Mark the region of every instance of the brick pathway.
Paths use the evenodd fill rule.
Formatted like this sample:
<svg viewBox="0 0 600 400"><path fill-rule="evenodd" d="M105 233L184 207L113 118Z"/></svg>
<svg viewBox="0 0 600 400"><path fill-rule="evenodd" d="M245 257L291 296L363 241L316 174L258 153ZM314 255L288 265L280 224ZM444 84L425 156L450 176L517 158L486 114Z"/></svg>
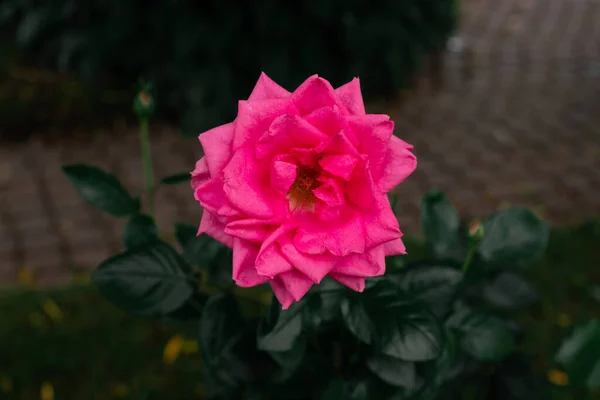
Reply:
<svg viewBox="0 0 600 400"><path fill-rule="evenodd" d="M451 40L443 71L443 88L437 92L422 83L401 110L387 109L396 121L398 135L414 145L420 167L400 188L399 208L403 229L409 234L418 231L417 212L420 195L435 187L444 189L464 214L479 215L489 213L504 202L536 207L554 223L567 223L600 213L600 23L600 0L463 0L463 24L457 40ZM89 269L120 246L120 233L124 222L104 216L84 204L67 182L60 169L62 163L83 162L98 165L117 173L133 192L141 193L141 166L136 132L126 128L115 128L108 134L82 134L66 143L50 144L35 142L20 146L4 145L0 148L0 282L15 281L19 268L29 268L45 286L68 280L73 267ZM169 128L153 126L152 131L155 164L158 176L191 170L201 148L195 140L184 140ZM158 194L159 224L166 231L174 221L196 222L200 215L188 186L162 189Z"/></svg>

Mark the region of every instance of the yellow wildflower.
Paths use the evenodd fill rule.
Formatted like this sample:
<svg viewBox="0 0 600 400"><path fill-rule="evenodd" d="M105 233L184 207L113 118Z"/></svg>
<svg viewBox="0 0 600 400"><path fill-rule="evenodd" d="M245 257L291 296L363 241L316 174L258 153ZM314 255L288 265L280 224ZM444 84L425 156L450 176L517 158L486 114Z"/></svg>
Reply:
<svg viewBox="0 0 600 400"><path fill-rule="evenodd" d="M568 385L569 381L569 379L568 375L564 372L559 370L553 369L548 372L548 380L553 384L557 386L564 386Z"/></svg>
<svg viewBox="0 0 600 400"><path fill-rule="evenodd" d="M168 341L164 349L163 354L163 362L168 365L173 364L180 354L184 344L184 340L182 336L178 335L175 335Z"/></svg>
<svg viewBox="0 0 600 400"><path fill-rule="evenodd" d="M63 314L61 308L51 299L49 298L44 300L42 307L48 316L55 322L59 322L63 320Z"/></svg>
<svg viewBox="0 0 600 400"><path fill-rule="evenodd" d="M52 384L48 382L44 382L41 387L40 392L40 399L43 400L54 400L54 389Z"/></svg>

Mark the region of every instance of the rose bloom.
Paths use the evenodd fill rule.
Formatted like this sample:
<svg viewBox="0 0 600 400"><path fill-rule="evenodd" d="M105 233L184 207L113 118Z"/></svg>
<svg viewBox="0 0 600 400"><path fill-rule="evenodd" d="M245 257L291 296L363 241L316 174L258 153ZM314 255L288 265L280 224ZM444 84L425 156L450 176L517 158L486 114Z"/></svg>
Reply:
<svg viewBox="0 0 600 400"><path fill-rule="evenodd" d="M191 182L195 197L204 209L198 234L205 233L233 249L233 279L239 287L249 287L269 282L284 310L302 298L312 286L327 276L356 291L364 290L366 277L381 276L385 271L385 256L405 254L401 231L386 194L415 170L416 162L411 146L393 135L394 124L387 115L366 114L357 78L335 90L328 81L315 75L309 78L291 94L262 73L248 100L239 102L237 116L234 121L203 133L198 137L206 155L197 162Z"/></svg>

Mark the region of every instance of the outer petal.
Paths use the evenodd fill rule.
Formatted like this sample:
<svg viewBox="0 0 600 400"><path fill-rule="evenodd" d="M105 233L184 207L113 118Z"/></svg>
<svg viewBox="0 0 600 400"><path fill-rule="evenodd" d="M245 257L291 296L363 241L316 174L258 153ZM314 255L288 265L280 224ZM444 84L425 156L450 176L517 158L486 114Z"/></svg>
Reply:
<svg viewBox="0 0 600 400"><path fill-rule="evenodd" d="M228 223L224 230L228 235L237 237L241 239L248 240L254 242L262 243L272 229L272 225L277 223L276 221L272 221L248 218L249 219L241 219Z"/></svg>
<svg viewBox="0 0 600 400"><path fill-rule="evenodd" d="M375 200L375 194L376 188L373 182L369 166L364 161L360 161L356 166L346 186L346 198L355 205L364 210L370 210L372 207Z"/></svg>
<svg viewBox="0 0 600 400"><path fill-rule="evenodd" d="M281 304L283 310L288 309L294 301L292 294L287 290L282 281L280 277L276 277L270 281L271 287L277 299Z"/></svg>
<svg viewBox="0 0 600 400"><path fill-rule="evenodd" d="M399 238L402 236L397 219L391 208L389 201L385 195L378 195L375 198L370 211L363 214L363 219L366 229L366 247L370 249Z"/></svg>
<svg viewBox="0 0 600 400"><path fill-rule="evenodd" d="M366 155L373 178L376 183L386 167L387 149L394 130L394 124L387 115L381 115L369 114L369 115L349 117L348 122L349 127L353 130L359 139L360 143L358 149L360 153Z"/></svg>
<svg viewBox="0 0 600 400"><path fill-rule="evenodd" d="M293 270L292 271L281 273L279 277L283 283L288 292L291 294L295 301L300 301L312 286L314 283L303 274L297 271Z"/></svg>
<svg viewBox="0 0 600 400"><path fill-rule="evenodd" d="M251 101L242 101L238 102L238 113L235 126L233 142L233 151L249 143L253 144L256 140L266 132L275 118L284 114L298 114L298 110L294 106L288 99L267 99L269 100Z"/></svg>
<svg viewBox="0 0 600 400"><path fill-rule="evenodd" d="M292 94L291 99L300 112L300 115L305 115L321 107L332 107L336 105L341 108L343 107L341 103L338 99L334 90L330 83L326 80L315 75L310 77L295 90Z"/></svg>
<svg viewBox="0 0 600 400"><path fill-rule="evenodd" d="M286 237L281 243L281 249L286 258L291 262L295 269L296 269L305 275L313 282L317 284L330 272L337 258L327 253L320 255L311 255L302 253L297 250L289 237Z"/></svg>
<svg viewBox="0 0 600 400"><path fill-rule="evenodd" d="M199 138L203 148L208 168L212 177L216 176L218 172L222 170L232 156L232 145L235 123L228 123L205 132L200 135Z"/></svg>
<svg viewBox="0 0 600 400"><path fill-rule="evenodd" d="M243 287L250 287L259 285L268 281L268 278L257 274L255 266L256 257L258 253L258 246L254 245L249 242L236 238L233 241L233 278L238 286Z"/></svg>
<svg viewBox="0 0 600 400"><path fill-rule="evenodd" d="M338 274L342 274L361 277L367 277L380 276L385 273L385 259L384 250L382 246L376 248L361 254L352 254L338 260L338 261L332 269L330 273Z"/></svg>
<svg viewBox="0 0 600 400"><path fill-rule="evenodd" d="M389 140L389 145L385 160L385 165L381 177L377 183L382 192L387 193L404 180L416 169L417 161L413 153L406 148L406 143L394 136Z"/></svg>
<svg viewBox="0 0 600 400"><path fill-rule="evenodd" d="M330 273L329 276L335 280L353 290L359 292L363 292L365 288L365 277L359 277L341 274L334 273Z"/></svg>
<svg viewBox="0 0 600 400"><path fill-rule="evenodd" d="M208 210L215 215L224 216L235 216L240 215L238 211L232 208L224 192L222 179L217 177L203 183L196 187L194 195L197 201L199 201L203 208Z"/></svg>
<svg viewBox="0 0 600 400"><path fill-rule="evenodd" d="M404 244L401 238L399 238L383 244L383 247L385 256L389 256L400 255L406 254L406 249Z"/></svg>
<svg viewBox="0 0 600 400"><path fill-rule="evenodd" d="M233 238L229 235L224 232L225 224L220 221L212 214L206 210L204 210L199 228L197 235L205 233L229 247L233 247Z"/></svg>
<svg viewBox="0 0 600 400"><path fill-rule="evenodd" d="M203 183L210 179L210 174L208 169L208 165L206 161L206 157L202 157L201 159L196 162L195 169L191 173L191 186L194 190Z"/></svg>
<svg viewBox="0 0 600 400"><path fill-rule="evenodd" d="M293 266L283 254L280 249L278 243L272 243L272 244L261 250L260 251L256 261L256 269L258 274L272 278L280 274L291 271L293 270Z"/></svg>
<svg viewBox="0 0 600 400"><path fill-rule="evenodd" d="M339 221L332 221L327 223L317 220L309 221L302 227L298 229L294 239L294 243L297 249L308 254L321 254L326 250L336 256L342 257L354 253L363 253L365 250L365 230L361 218L357 213L353 215L347 215Z"/></svg>
<svg viewBox="0 0 600 400"><path fill-rule="evenodd" d="M268 219L276 215L282 210L283 204L285 199L275 198L275 192L271 191L269 181L268 165L264 167L258 164L254 157L253 151L249 148L242 148L237 150L227 167L223 170L224 192L231 203L237 208L251 216L263 219Z"/></svg>
<svg viewBox="0 0 600 400"><path fill-rule="evenodd" d="M342 104L343 104L350 114L361 115L365 115L365 109L361 91L360 86L360 82L358 78L354 78L353 80L344 85L339 87L335 91Z"/></svg>
<svg viewBox="0 0 600 400"><path fill-rule="evenodd" d="M283 99L288 98L291 94L290 92L280 86L272 80L263 72L262 72L248 100L252 101L270 99Z"/></svg>

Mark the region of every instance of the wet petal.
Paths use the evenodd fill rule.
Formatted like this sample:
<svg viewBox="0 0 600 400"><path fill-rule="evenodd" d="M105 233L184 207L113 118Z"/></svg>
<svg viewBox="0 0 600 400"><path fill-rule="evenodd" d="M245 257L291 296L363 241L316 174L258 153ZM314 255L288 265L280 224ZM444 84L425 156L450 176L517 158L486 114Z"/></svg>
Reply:
<svg viewBox="0 0 600 400"><path fill-rule="evenodd" d="M328 137L325 134L299 117L298 116L286 114L275 119L267 131L258 140L256 144L256 155L258 159L277 154L288 153L291 148L313 148Z"/></svg>
<svg viewBox="0 0 600 400"><path fill-rule="evenodd" d="M300 272L295 270L283 273L278 276L287 290L292 296L295 301L300 301L307 292L312 287L313 283L310 279Z"/></svg>
<svg viewBox="0 0 600 400"><path fill-rule="evenodd" d="M317 284L328 274L333 267L336 259L333 255L327 253L320 255L312 255L299 252L294 245L289 236L281 242L281 249L286 258L289 260L294 267L296 269L308 277L313 282Z"/></svg>
<svg viewBox="0 0 600 400"><path fill-rule="evenodd" d="M379 181L376 180L377 184L382 192L387 193L404 180L416 169L417 161L413 153L406 147L406 143L394 136L390 140L385 160L385 166Z"/></svg>
<svg viewBox="0 0 600 400"><path fill-rule="evenodd" d="M365 277L359 277L341 274L334 273L330 273L329 276L340 283L353 290L359 292L363 292L365 288Z"/></svg>
<svg viewBox="0 0 600 400"><path fill-rule="evenodd" d="M294 159L288 155L278 155L271 161L270 178L270 186L284 196L288 193L296 178L298 168L294 163Z"/></svg>
<svg viewBox="0 0 600 400"><path fill-rule="evenodd" d="M238 112L235 123L235 127L233 141L233 151L247 144L254 144L256 140L266 132L274 119L284 114L296 114L299 112L288 99L269 99L268 100L252 101L242 101L238 102Z"/></svg>
<svg viewBox="0 0 600 400"><path fill-rule="evenodd" d="M324 177L317 179L323 183L317 188L313 190L314 195L328 205L334 207L340 206L345 203L344 194L344 186L337 178Z"/></svg>
<svg viewBox="0 0 600 400"><path fill-rule="evenodd" d="M385 258L383 246L378 247L361 254L352 254L338 260L334 267L332 269L332 273L363 277L382 276L385 272Z"/></svg>
<svg viewBox="0 0 600 400"><path fill-rule="evenodd" d="M235 125L235 123L229 123L212 129L203 133L199 137L200 141L205 154L207 165L212 177L216 176L225 166L232 156L232 143Z"/></svg>
<svg viewBox="0 0 600 400"><path fill-rule="evenodd" d="M321 157L318 162L321 167L326 171L345 180L349 180L350 176L351 176L358 161L357 157L350 154L326 154Z"/></svg>
<svg viewBox="0 0 600 400"><path fill-rule="evenodd" d="M225 233L225 224L207 210L203 210L202 218L197 235L205 233L229 247L233 247L233 238L229 235Z"/></svg>
<svg viewBox="0 0 600 400"><path fill-rule="evenodd" d="M250 287L259 285L268 281L268 277L258 275L255 267L256 257L258 253L259 247L247 241L236 238L233 239L233 271L232 276L238 286L243 287Z"/></svg>
<svg viewBox="0 0 600 400"><path fill-rule="evenodd" d="M263 72L262 72L248 100L251 101L271 99L284 99L289 97L291 93L276 83L271 79Z"/></svg>
<svg viewBox="0 0 600 400"><path fill-rule="evenodd" d="M324 107L343 106L337 98L335 91L328 81L315 75L310 77L295 90L292 94L291 99L300 112L300 115L305 115L319 108Z"/></svg>
<svg viewBox="0 0 600 400"><path fill-rule="evenodd" d="M323 107L315 110L303 117L306 121L327 135L332 135L342 130L345 126L345 121L338 109L335 105L334 107Z"/></svg>
<svg viewBox="0 0 600 400"><path fill-rule="evenodd" d="M271 287L275 296L282 306L282 309L285 310L289 308L294 301L294 299L290 292L285 287L281 278L277 277L270 281Z"/></svg>
<svg viewBox="0 0 600 400"><path fill-rule="evenodd" d="M293 270L293 266L283 254L280 249L279 244L275 242L266 247L262 247L256 261L256 269L259 274L271 278L283 273L288 272Z"/></svg>
<svg viewBox="0 0 600 400"><path fill-rule="evenodd" d="M365 115L365 109L361 91L360 86L360 82L358 78L354 78L353 80L346 84L334 90L335 91L342 104L343 104L350 114L361 115Z"/></svg>
<svg viewBox="0 0 600 400"><path fill-rule="evenodd" d="M356 214L349 214L339 221L332 221L327 223L317 220L307 221L302 227L298 229L294 239L294 243L297 249L308 254L322 254L326 249L334 255L342 257L352 253L362 253L365 249L365 230L361 218Z"/></svg>

